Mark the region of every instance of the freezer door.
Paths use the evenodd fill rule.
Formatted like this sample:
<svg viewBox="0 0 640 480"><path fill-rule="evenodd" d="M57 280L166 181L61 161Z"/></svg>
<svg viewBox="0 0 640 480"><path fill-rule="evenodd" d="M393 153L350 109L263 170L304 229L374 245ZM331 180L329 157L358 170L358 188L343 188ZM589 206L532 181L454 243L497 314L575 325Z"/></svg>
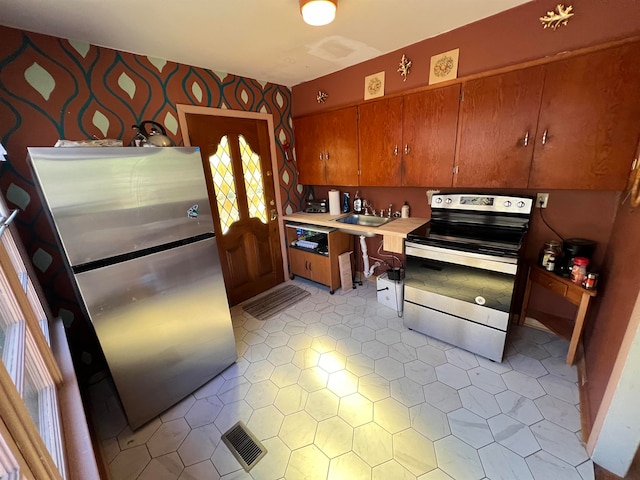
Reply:
<svg viewBox="0 0 640 480"><path fill-rule="evenodd" d="M180 240L214 230L201 158L198 148L179 148L75 147L71 148L29 148L29 158L45 204L47 206L71 267Z"/></svg>
<svg viewBox="0 0 640 480"><path fill-rule="evenodd" d="M200 387L235 361L237 356L231 320L220 267L215 238L205 240L83 273L74 276L103 350L130 425L134 429L153 418Z"/></svg>

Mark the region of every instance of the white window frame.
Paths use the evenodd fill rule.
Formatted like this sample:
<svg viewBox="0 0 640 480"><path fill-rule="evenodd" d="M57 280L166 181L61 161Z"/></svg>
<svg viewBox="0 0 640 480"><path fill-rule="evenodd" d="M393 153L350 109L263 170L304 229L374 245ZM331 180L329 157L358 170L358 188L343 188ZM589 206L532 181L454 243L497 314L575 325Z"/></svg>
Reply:
<svg viewBox="0 0 640 480"><path fill-rule="evenodd" d="M7 322L6 337L0 368L0 410L3 424L0 430L2 437L0 444L0 469L5 468L12 479L33 478L39 480L64 480L68 479L61 418L57 390L62 384L62 376L49 344L48 322L42 304L31 280L9 225L17 211L10 214L2 200L0 204L0 287L3 316ZM23 399L25 385L24 376L28 375L37 392L37 423L33 420ZM27 467L19 469L18 455ZM18 453L10 445L21 445Z"/></svg>

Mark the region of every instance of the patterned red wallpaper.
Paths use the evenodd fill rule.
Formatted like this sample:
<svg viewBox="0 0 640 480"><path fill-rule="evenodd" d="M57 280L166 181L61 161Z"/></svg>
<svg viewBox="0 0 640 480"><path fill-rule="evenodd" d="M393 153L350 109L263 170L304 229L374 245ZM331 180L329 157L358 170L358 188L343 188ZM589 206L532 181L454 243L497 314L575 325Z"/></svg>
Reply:
<svg viewBox="0 0 640 480"><path fill-rule="evenodd" d="M86 43L61 39L0 26L0 140L8 152L8 161L0 164L0 188L10 207L20 208L17 223L21 237L27 249L54 314L64 319L76 367L80 374L89 374L102 368L103 362L99 348L89 327L82 317L53 235L45 216L26 161L26 148L30 146L53 146L58 139L79 140L98 138L121 139L127 146L134 134L131 126L146 120L153 120L165 126L168 135L179 145L183 145L175 104L187 104L273 114L283 210L288 213L299 210L304 189L297 185L296 167L284 159L283 145L292 143L291 108L291 92L287 87L167 61L94 46Z"/></svg>

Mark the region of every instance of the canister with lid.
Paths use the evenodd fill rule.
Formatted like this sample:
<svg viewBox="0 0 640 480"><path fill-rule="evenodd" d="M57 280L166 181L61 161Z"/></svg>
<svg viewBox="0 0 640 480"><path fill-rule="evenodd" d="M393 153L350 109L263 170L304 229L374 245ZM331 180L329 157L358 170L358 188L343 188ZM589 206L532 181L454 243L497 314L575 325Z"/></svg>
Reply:
<svg viewBox="0 0 640 480"><path fill-rule="evenodd" d="M556 263L562 255L561 244L559 241L554 240L550 240L545 242L543 248L540 253L539 264L544 268L550 271L553 271Z"/></svg>
<svg viewBox="0 0 640 480"><path fill-rule="evenodd" d="M571 268L571 273L570 277L571 281L580 285L581 285L586 275L587 266L589 262L589 259L582 257L575 257L573 260L573 264Z"/></svg>

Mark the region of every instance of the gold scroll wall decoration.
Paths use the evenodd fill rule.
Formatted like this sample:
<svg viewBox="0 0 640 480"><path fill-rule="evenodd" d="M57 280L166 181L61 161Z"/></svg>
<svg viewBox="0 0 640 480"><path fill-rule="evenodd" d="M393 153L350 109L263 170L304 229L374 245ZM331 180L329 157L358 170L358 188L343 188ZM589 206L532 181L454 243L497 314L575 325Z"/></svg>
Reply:
<svg viewBox="0 0 640 480"><path fill-rule="evenodd" d="M317 103L324 103L328 97L328 95L326 92L322 91L318 91L318 92L316 97Z"/></svg>
<svg viewBox="0 0 640 480"><path fill-rule="evenodd" d="M553 11L548 11L546 16L540 17L540 20L544 27L544 29L549 28L553 29L555 31L559 26L564 25L566 26L570 17L574 15L572 12L573 8L571 5L566 7L562 4L558 4L556 8L557 12Z"/></svg>
<svg viewBox="0 0 640 480"><path fill-rule="evenodd" d="M406 81L407 76L410 72L411 67L412 65L412 61L406 58L405 54L404 53L400 62L399 67L397 70L403 78L403 81L407 82Z"/></svg>

